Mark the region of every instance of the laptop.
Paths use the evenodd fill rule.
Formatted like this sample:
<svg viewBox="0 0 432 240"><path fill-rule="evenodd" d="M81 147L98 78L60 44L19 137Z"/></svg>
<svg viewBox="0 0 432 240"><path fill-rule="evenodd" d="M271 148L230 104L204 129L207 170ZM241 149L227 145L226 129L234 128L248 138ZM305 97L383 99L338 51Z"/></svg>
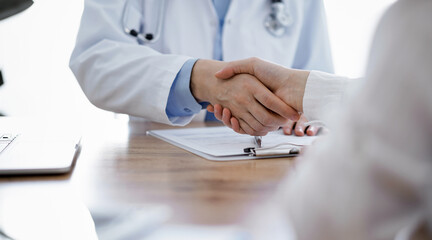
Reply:
<svg viewBox="0 0 432 240"><path fill-rule="evenodd" d="M76 136L72 137L68 135L53 132L49 133L45 130L16 133L4 132L4 129L0 129L0 175L57 174L67 173L72 169L75 162L79 155L81 147L80 142L81 138Z"/></svg>

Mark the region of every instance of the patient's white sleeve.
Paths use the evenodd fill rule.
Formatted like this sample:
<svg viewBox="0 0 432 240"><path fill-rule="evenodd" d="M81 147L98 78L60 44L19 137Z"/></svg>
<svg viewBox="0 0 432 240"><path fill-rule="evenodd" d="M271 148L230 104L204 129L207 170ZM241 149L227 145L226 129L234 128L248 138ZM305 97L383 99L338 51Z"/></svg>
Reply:
<svg viewBox="0 0 432 240"><path fill-rule="evenodd" d="M352 88L352 84L356 80L335 75L317 71L311 71L307 81L303 101L303 111L306 117L310 120L322 120L325 113L339 107L346 95L349 88Z"/></svg>
<svg viewBox="0 0 432 240"><path fill-rule="evenodd" d="M399 0L389 9L382 19L373 42L368 66L365 78L354 94L345 94L352 83L330 75L314 72L310 74L304 98L304 111L308 117L321 118L322 110L339 103L341 107L326 119L331 130L329 134L318 140L303 153L279 187L277 193L258 219L250 229L255 239L290 239L287 233L274 230L275 222L286 225L285 229L293 229L298 240L318 239L323 240L345 239L356 240L373 240L394 239L406 229L423 221L427 224L432 235L432 59L432 25L427 23L432 22L432 1L418 0ZM275 233L283 236L279 238L273 237Z"/></svg>

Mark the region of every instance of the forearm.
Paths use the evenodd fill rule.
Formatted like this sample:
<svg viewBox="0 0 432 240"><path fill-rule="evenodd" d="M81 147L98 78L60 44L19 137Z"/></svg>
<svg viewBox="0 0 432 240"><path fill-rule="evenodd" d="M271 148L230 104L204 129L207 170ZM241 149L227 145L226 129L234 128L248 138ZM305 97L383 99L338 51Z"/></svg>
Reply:
<svg viewBox="0 0 432 240"><path fill-rule="evenodd" d="M145 118L149 120L160 122L168 124L172 124L167 117L165 110L170 88L178 72L186 61L191 58L186 56L168 55L164 55L157 52L152 49L142 46L106 40L100 42L89 49L76 55L71 59L70 66L84 92L90 101L96 106L109 111L124 113Z"/></svg>

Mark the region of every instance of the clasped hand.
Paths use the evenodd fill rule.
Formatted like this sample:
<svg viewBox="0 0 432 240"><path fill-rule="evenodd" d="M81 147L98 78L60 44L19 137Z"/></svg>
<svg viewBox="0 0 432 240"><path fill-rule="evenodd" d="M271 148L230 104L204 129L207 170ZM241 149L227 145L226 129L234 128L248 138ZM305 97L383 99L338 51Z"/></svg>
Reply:
<svg viewBox="0 0 432 240"><path fill-rule="evenodd" d="M291 134L293 128L296 135L302 136L306 132L304 124L308 120L298 112L302 112L302 104L305 86L309 72L307 71L289 69L257 58L250 58L243 60L227 63L209 60L198 60L192 72L191 83L191 92L198 101L211 103L206 109L215 113L215 117L234 130L235 132L257 136L262 136L282 126L286 134ZM307 135L315 135L318 129L310 126L306 131ZM213 73L212 77L209 73Z"/></svg>

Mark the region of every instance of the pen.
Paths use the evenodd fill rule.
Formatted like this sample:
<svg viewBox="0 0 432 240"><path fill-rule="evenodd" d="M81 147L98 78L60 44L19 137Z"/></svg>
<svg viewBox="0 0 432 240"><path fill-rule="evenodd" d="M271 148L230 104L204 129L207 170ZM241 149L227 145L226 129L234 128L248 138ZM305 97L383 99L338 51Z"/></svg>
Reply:
<svg viewBox="0 0 432 240"><path fill-rule="evenodd" d="M258 147L259 148L263 147L262 146L262 137L260 136L254 136L254 139L255 143Z"/></svg>

